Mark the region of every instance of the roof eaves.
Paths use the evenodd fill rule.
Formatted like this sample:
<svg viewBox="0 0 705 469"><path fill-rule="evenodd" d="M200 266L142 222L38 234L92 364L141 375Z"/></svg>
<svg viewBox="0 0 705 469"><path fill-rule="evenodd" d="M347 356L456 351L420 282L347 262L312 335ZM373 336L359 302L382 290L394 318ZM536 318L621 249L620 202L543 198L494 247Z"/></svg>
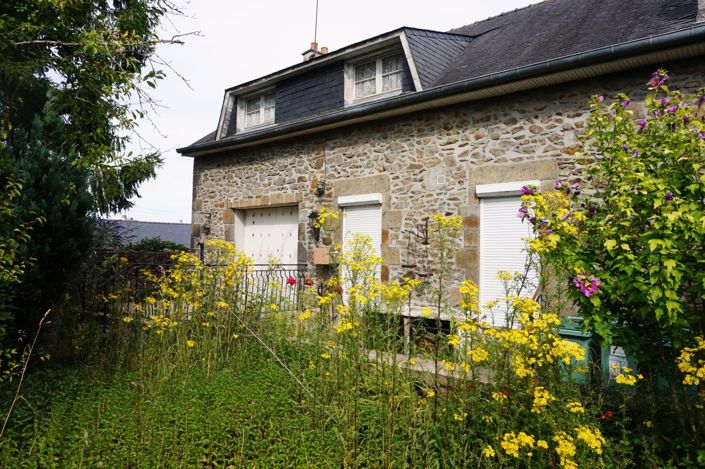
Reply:
<svg viewBox="0 0 705 469"><path fill-rule="evenodd" d="M217 151L222 147L253 142L265 138L285 135L305 128L321 126L325 124L359 117L363 115L387 111L396 107L403 107L429 100L441 98L473 90L499 85L567 70L625 58L669 49L705 41L705 24L698 23L693 26L666 33L570 55L456 82L413 93L405 94L390 98L332 112L301 121L286 124L258 132L236 135L218 141L178 148L177 152L187 156Z"/></svg>

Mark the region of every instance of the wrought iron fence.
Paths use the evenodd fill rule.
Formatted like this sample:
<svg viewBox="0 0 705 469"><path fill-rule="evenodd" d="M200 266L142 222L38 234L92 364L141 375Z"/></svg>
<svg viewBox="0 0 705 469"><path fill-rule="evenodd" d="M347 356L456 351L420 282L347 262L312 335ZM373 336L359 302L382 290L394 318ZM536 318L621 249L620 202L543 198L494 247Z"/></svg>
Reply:
<svg viewBox="0 0 705 469"><path fill-rule="evenodd" d="M104 262L86 270L78 290L82 312L108 316L110 307L116 304L125 306L143 302L146 296L154 294L156 287L148 278L146 271L159 279L168 273L173 264L163 263L135 263L123 264L117 262ZM241 286L240 301L262 306L275 305L277 310L296 309L299 305L301 292L305 285L307 270L306 264L286 264L273 266L267 265L253 265L244 276ZM217 265L205 265L205 268L217 268Z"/></svg>

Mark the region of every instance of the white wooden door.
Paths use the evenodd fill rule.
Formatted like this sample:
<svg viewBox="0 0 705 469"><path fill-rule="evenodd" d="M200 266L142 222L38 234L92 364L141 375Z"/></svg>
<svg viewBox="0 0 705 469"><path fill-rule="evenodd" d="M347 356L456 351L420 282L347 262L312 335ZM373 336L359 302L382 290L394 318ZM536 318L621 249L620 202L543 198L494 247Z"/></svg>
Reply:
<svg viewBox="0 0 705 469"><path fill-rule="evenodd" d="M498 271L507 271L511 273L524 271L527 258L526 245L522 238L530 237L530 228L528 223L524 223L516 216L521 204L520 197L481 198L480 213L480 272L479 297L481 307L490 301L505 298L504 283L497 278ZM504 301L500 301L494 308L494 315L484 318L498 327L506 325L506 316L507 312ZM536 284L536 272L530 274L531 283ZM532 295L534 291L524 291L522 295Z"/></svg>
<svg viewBox="0 0 705 469"><path fill-rule="evenodd" d="M244 226L244 250L246 255L252 258L255 264L267 264L271 256L282 264L296 264L298 260L298 208L294 206L279 207L246 210Z"/></svg>

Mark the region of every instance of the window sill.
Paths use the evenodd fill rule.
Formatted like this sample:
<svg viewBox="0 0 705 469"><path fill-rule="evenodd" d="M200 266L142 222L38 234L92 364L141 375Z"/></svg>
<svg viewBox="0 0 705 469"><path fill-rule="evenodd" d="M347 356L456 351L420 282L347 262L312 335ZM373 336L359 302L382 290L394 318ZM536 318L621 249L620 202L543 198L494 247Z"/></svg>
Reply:
<svg viewBox="0 0 705 469"><path fill-rule="evenodd" d="M383 93L377 94L354 100L350 102L345 102L345 107L354 106L359 104L363 104L371 102L390 97L397 96L403 93L402 88L397 90L391 91Z"/></svg>

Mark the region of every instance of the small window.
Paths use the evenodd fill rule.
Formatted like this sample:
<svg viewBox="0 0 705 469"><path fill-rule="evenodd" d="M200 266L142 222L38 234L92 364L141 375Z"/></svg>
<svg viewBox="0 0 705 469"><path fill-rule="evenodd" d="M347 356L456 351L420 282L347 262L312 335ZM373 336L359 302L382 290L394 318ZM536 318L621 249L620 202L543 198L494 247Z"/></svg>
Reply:
<svg viewBox="0 0 705 469"><path fill-rule="evenodd" d="M249 128L261 125L273 123L275 116L275 96L273 92L249 97L242 99L241 109L244 116L244 123L243 128Z"/></svg>
<svg viewBox="0 0 705 469"><path fill-rule="evenodd" d="M395 91L402 89L402 76L403 64L402 55L393 55L395 56L381 57L367 62L354 65L354 100Z"/></svg>

